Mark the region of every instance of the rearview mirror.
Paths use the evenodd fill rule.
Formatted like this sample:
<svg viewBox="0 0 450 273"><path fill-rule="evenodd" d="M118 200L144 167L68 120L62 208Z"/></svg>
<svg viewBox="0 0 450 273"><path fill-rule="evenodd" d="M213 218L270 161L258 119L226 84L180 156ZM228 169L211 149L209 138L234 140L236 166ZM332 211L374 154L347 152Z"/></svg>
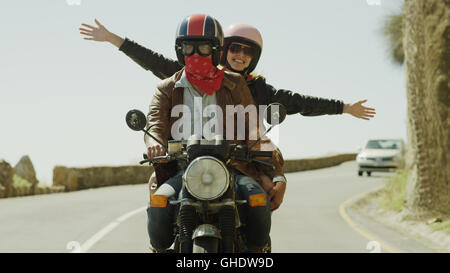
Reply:
<svg viewBox="0 0 450 273"><path fill-rule="evenodd" d="M147 121L145 115L139 110L134 109L129 111L126 116L126 122L129 128L136 131L140 131L144 129L146 125Z"/></svg>
<svg viewBox="0 0 450 273"><path fill-rule="evenodd" d="M264 117L267 123L271 125L277 125L282 123L286 117L287 114L286 109L283 104L277 103L270 103L265 110L264 115Z"/></svg>
<svg viewBox="0 0 450 273"><path fill-rule="evenodd" d="M285 108L282 104L278 103L272 103L267 106L267 107L264 112L264 116L263 116L267 123L271 126L260 136L258 138L253 144L249 146L248 150L251 150L255 145L259 143L264 136L271 131L274 126L282 123L286 117L287 113Z"/></svg>

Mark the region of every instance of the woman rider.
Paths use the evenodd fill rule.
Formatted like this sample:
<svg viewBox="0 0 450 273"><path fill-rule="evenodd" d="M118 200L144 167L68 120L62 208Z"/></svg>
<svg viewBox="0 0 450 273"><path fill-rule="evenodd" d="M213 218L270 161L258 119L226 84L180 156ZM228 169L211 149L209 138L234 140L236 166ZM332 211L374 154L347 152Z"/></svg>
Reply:
<svg viewBox="0 0 450 273"><path fill-rule="evenodd" d="M295 114L299 113L305 116L333 115L347 113L357 118L368 120L375 115L375 109L366 107L362 105L367 100L362 100L352 104L345 104L341 101L302 95L285 89L277 89L267 83L264 77L252 74L260 58L263 46L261 34L257 29L250 25L237 23L231 25L224 30L224 46L221 64L231 71L242 74L246 79L256 105L266 105L276 102L283 104L286 108L288 114ZM96 27L86 24L81 25L87 28L80 28L81 34L86 35L84 39L89 40L110 42L145 69L151 71L161 79L168 78L184 67L175 60L169 59L126 38L124 39L109 31L95 18ZM275 210L281 205L286 186L284 177L270 178L263 174L260 178L263 187L269 194L271 201L271 209ZM150 185L156 180L152 174Z"/></svg>

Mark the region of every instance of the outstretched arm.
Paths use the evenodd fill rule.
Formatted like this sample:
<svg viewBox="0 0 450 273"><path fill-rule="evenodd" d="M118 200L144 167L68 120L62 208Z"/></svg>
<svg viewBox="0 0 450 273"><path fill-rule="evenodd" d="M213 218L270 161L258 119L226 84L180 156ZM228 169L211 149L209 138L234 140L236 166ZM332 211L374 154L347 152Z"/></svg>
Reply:
<svg viewBox="0 0 450 273"><path fill-rule="evenodd" d="M109 31L96 19L94 19L94 20L97 25L97 27L92 26L87 24L83 24L81 25L85 28L79 28L81 34L85 35L84 39L86 40L90 40L102 42L109 42L114 45L118 48L123 44L124 40L124 39L117 35Z"/></svg>
<svg viewBox="0 0 450 273"><path fill-rule="evenodd" d="M135 42L131 41L126 37L123 43L119 50L126 54L129 57L143 68L152 72L156 76L161 79L164 79L170 77L177 72L181 70L183 66L175 60L167 58L164 56L140 45Z"/></svg>
<svg viewBox="0 0 450 273"><path fill-rule="evenodd" d="M343 113L347 113L357 118L368 120L373 117L376 113L374 108L365 107L362 104L368 101L366 100L362 100L352 104L345 104L343 109Z"/></svg>
<svg viewBox="0 0 450 273"><path fill-rule="evenodd" d="M80 28L80 33L85 35L84 39L102 42L106 41L116 46L119 50L123 52L129 57L143 68L152 72L156 76L161 79L167 78L183 68L177 61L165 57L132 41L127 38L123 38L107 30L99 21L95 19L96 27L86 24L82 24L83 28Z"/></svg>
<svg viewBox="0 0 450 273"><path fill-rule="evenodd" d="M268 100L261 99L256 103L261 104L267 104L277 102L283 104L286 108L288 114L294 114L299 113L305 116L317 116L326 114L331 115L347 113L357 118L368 120L376 114L375 109L363 106L363 103L367 102L367 100L363 100L352 104L346 104L340 100L329 99L302 95L288 90L280 89L276 89L272 86L264 82L266 81L262 79L255 83L255 93L254 91L255 101L259 100L256 97L263 95Z"/></svg>
<svg viewBox="0 0 450 273"><path fill-rule="evenodd" d="M284 105L288 115L297 114L299 113L305 116L333 115L338 114L342 114L344 105L343 101L316 97L303 95L289 90L281 89L277 89L266 83L264 78L257 78L253 84L252 82L252 94L257 105L267 105L271 103L280 103Z"/></svg>

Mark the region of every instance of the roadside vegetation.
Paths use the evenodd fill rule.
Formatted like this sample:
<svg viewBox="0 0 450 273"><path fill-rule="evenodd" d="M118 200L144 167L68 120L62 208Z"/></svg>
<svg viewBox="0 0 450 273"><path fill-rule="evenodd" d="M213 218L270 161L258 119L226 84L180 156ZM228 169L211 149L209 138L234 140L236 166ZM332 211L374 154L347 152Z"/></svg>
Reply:
<svg viewBox="0 0 450 273"><path fill-rule="evenodd" d="M408 173L404 169L400 169L397 173L388 180L384 189L380 193L379 198L379 207L386 211L400 212L406 207L407 197L407 189ZM429 223L433 231L442 231L450 235L450 219L443 220L440 218L436 218L433 223Z"/></svg>
<svg viewBox="0 0 450 273"><path fill-rule="evenodd" d="M446 220L439 223L434 223L432 226L432 230L435 231L443 231L450 235L450 219Z"/></svg>
<svg viewBox="0 0 450 273"><path fill-rule="evenodd" d="M389 210L398 212L402 211L405 206L407 198L407 189L406 189L408 178L408 173L404 169L400 169L396 174L396 175L392 177L388 180L384 189L381 193L380 203L380 207L385 210Z"/></svg>
<svg viewBox="0 0 450 273"><path fill-rule="evenodd" d="M30 187L33 185L25 179L24 179L16 174L14 174L13 179L13 187L17 188L24 187Z"/></svg>

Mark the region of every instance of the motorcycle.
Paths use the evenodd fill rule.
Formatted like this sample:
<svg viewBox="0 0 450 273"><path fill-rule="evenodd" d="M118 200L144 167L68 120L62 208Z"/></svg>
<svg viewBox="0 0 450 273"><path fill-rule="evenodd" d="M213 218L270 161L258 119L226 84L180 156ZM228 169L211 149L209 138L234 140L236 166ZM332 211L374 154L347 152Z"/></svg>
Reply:
<svg viewBox="0 0 450 273"><path fill-rule="evenodd" d="M147 122L145 115L140 110L132 110L127 113L126 118L127 125L133 130L143 132L161 144L166 151L166 155L147 159L146 153L140 164L154 164L171 162L175 161L182 172L183 186L178 200L172 200L168 203L176 206L176 210L174 222L175 230L174 251L182 253L219 253L247 252L246 241L242 228L245 224L240 221L238 207L247 202L247 200L237 200L236 195L235 170L231 164L233 160L258 163L274 168L271 163L256 158L272 157L272 151L257 151L251 150L274 126L282 122L286 116L286 110L282 104L271 104L266 109L264 115L266 121L271 126L251 146L231 144L226 140L219 138L212 140L200 139L195 136L183 141L169 141L167 147L144 129ZM262 252L271 252L271 240Z"/></svg>

